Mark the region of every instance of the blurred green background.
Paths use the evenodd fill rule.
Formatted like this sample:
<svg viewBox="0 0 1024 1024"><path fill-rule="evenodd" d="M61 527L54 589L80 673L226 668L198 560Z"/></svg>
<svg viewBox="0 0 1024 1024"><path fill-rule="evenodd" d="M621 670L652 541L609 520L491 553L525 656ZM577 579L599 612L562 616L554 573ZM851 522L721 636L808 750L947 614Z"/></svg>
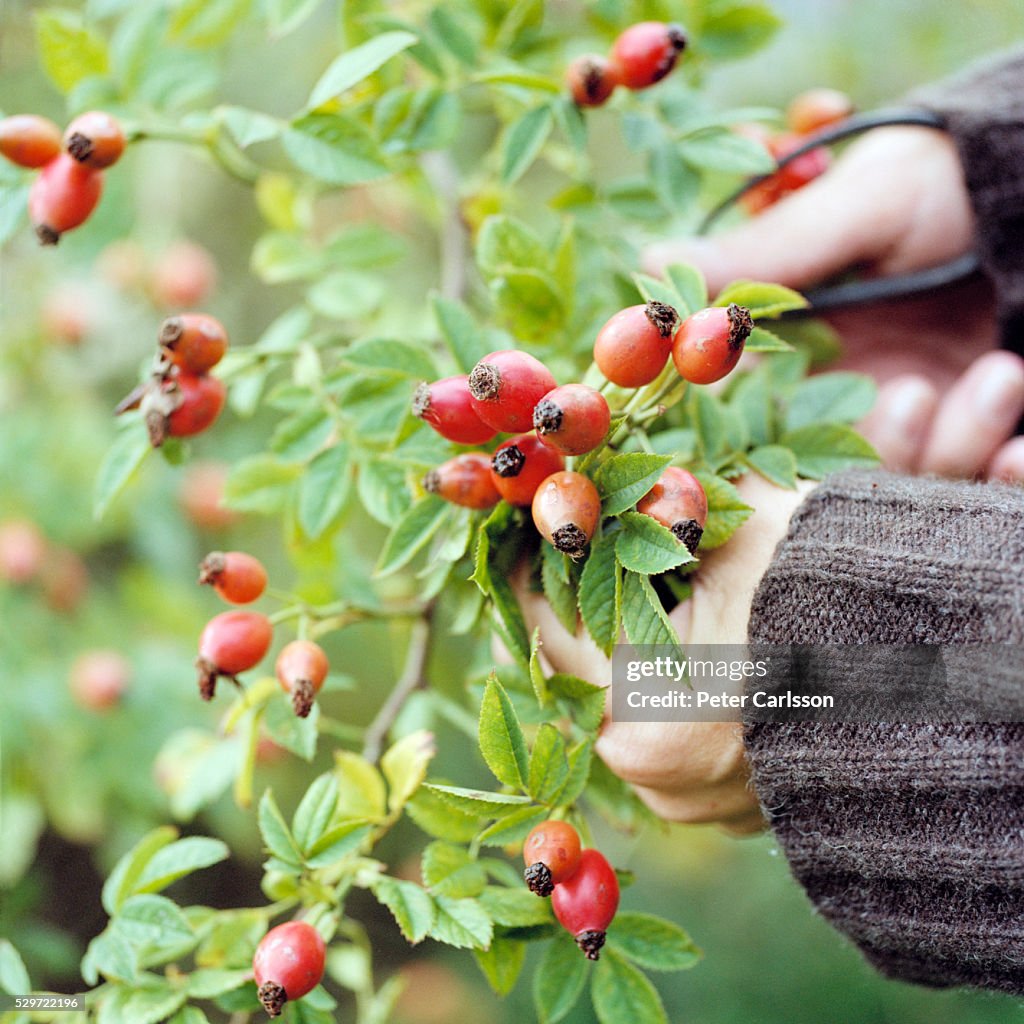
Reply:
<svg viewBox="0 0 1024 1024"><path fill-rule="evenodd" d="M188 470L152 458L130 492L99 525L91 517L92 480L114 433L110 407L138 378L164 311L137 286L118 283L99 260L108 243L127 236L139 246L132 259L156 260L175 239L192 238L214 255L220 279L207 309L231 323L237 341L253 340L290 299L289 286L259 287L248 271L248 251L260 225L248 192L176 146L153 144L133 150L109 182L108 215L67 238L56 252L39 250L24 229L2 251L0 353L0 521L24 517L38 524L52 550L73 550L87 566L89 589L71 611L43 588L0 585L0 728L3 810L0 826L0 931L21 949L38 983L73 990L83 942L103 926L92 863L101 874L150 823L170 819L168 792L176 783L155 777L152 759L170 734L189 726L213 738L219 712L195 701L190 655L201 624L220 606L193 585L194 565L213 546L259 551L277 584L315 595L371 567L349 564L337 578L312 558L298 563L274 524L253 515L216 529L196 525L180 508ZM769 837L737 842L712 829L674 828L630 838L610 834L603 840L612 861L635 871L639 882L624 897L630 909L655 911L686 926L707 956L695 970L658 979L670 1019L681 1024L911 1024L940 1021L986 1024L1024 1020L1019 1001L981 993L936 992L884 980L830 927L815 916ZM780 0L774 6L787 25L762 54L713 70L707 85L716 103L784 105L799 90L820 84L840 87L869 109L1024 37L1021 0L899 0ZM313 74L332 56L331 3L272 50L257 31L229 41L222 97L284 114L304 98ZM503 1003L494 1001L468 956L423 947L398 1020L418 1024L484 1017L495 1024L533 1018L527 984ZM5 114L29 109L63 121L62 101L36 67L29 14L41 4L6 0L0 12L0 104ZM191 895L218 906L258 901L259 849L253 820L223 797L186 828L225 836L237 858ZM400 666L388 662L402 647L381 627L359 627L327 646L334 664L354 664L369 647L385 655L360 671L361 689L328 694L324 705L337 719L365 722ZM135 677L124 707L104 716L76 707L67 693L67 671L78 652L99 646L119 649L132 661ZM229 461L255 450L270 429L232 418L193 445L194 457ZM311 775L309 767L293 758L259 766L257 790L271 783L287 807ZM70 287L78 289L82 339L69 345L42 312ZM382 535L372 524L349 523L360 539L346 548L374 553ZM388 841L396 860L411 855L424 838L410 828ZM390 972L409 956L393 937L382 939L380 968ZM480 765L441 758L439 772L468 782ZM405 286L429 286L429 268L402 265ZM435 657L434 678L465 651L445 647ZM405 216L399 204L364 211L367 216ZM569 1020L581 1024L595 1019L584 1003Z"/></svg>

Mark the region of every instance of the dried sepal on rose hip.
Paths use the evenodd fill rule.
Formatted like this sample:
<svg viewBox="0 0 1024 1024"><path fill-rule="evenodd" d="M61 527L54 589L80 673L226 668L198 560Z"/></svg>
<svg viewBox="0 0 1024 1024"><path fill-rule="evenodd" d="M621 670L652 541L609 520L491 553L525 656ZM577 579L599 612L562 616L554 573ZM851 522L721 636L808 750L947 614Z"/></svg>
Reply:
<svg viewBox="0 0 1024 1024"><path fill-rule="evenodd" d="M667 76L677 64L679 57L687 45L687 35L680 25L649 21L635 24L627 28L618 36L613 45L610 58L620 83L633 90L642 90L654 85Z"/></svg>
<svg viewBox="0 0 1024 1024"><path fill-rule="evenodd" d="M477 510L488 509L497 504L501 497L493 481L489 456L473 452L456 456L428 472L423 481L424 489L429 493L434 494L453 504Z"/></svg>
<svg viewBox="0 0 1024 1024"><path fill-rule="evenodd" d="M159 447L170 437L187 437L196 435L208 429L220 415L226 400L226 388L222 381L212 376L178 372L146 388L139 403L152 447ZM123 412L123 404L117 408Z"/></svg>
<svg viewBox="0 0 1024 1024"><path fill-rule="evenodd" d="M282 688L291 695L294 711L298 717L304 718L309 716L316 695L322 687L329 671L329 663L326 655L320 646L309 640L297 640L289 643L279 653L275 667L276 675Z"/></svg>
<svg viewBox="0 0 1024 1024"><path fill-rule="evenodd" d="M608 380L622 387L635 388L651 383L664 368L671 352L673 340L680 323L679 315L672 306L660 302L653 301L628 307L615 314L602 326L596 338L593 353L595 363Z"/></svg>
<svg viewBox="0 0 1024 1024"><path fill-rule="evenodd" d="M603 855L595 849L582 850L578 868L568 879L555 887L552 894L552 908L557 920L573 937L581 950L589 960L599 960L599 952L605 942L607 930L617 911L620 895L618 880L614 870Z"/></svg>
<svg viewBox="0 0 1024 1024"><path fill-rule="evenodd" d="M681 377L694 384L710 384L723 378L734 369L742 354L744 346L754 327L754 323L749 310L732 302L726 307L712 307L696 312L686 319L675 336L672 349L672 357L676 368Z"/></svg>
<svg viewBox="0 0 1024 1024"><path fill-rule="evenodd" d="M430 383L424 382L417 387L412 404L412 412L445 438L459 444L484 444L495 436L496 430L479 418L469 390L468 375L456 375Z"/></svg>
<svg viewBox="0 0 1024 1024"><path fill-rule="evenodd" d="M245 552L233 551L225 552L213 551L203 559L199 567L199 584L212 586L221 598L230 604L246 604L257 600L263 593L267 584L267 573L260 560Z"/></svg>
<svg viewBox="0 0 1024 1024"><path fill-rule="evenodd" d="M25 168L36 168L43 167L57 157L61 150L61 132L59 127L49 119L34 114L19 114L0 119L0 154L12 163Z"/></svg>
<svg viewBox="0 0 1024 1024"><path fill-rule="evenodd" d="M28 199L29 216L41 245L56 245L63 234L79 226L87 220L98 204L103 191L103 173L80 164L67 154L62 153L44 167L31 186Z"/></svg>
<svg viewBox="0 0 1024 1024"><path fill-rule="evenodd" d="M253 958L253 973L259 999L270 1018L280 1016L286 1002L301 999L319 984L324 974L326 950L323 938L313 926L304 921L291 921L275 927L265 935L258 945Z"/></svg>
<svg viewBox="0 0 1024 1024"><path fill-rule="evenodd" d="M532 517L538 532L559 551L575 559L582 557L600 522L601 502L596 487L589 478L575 471L563 471L546 478L537 490L532 503Z"/></svg>
<svg viewBox="0 0 1024 1024"><path fill-rule="evenodd" d="M209 621L200 636L199 653L196 663L200 695L206 701L213 699L217 679L223 676L238 684L237 675L254 667L265 657L271 645L273 629L270 619L259 613L244 611L227 611L219 614Z"/></svg>
<svg viewBox="0 0 1024 1024"><path fill-rule="evenodd" d="M229 346L229 340L225 327L215 318L205 313L189 312L166 318L159 329L158 340L161 350L171 364L178 366L185 372L200 375L208 372L223 358Z"/></svg>
<svg viewBox="0 0 1024 1024"><path fill-rule="evenodd" d="M542 442L566 455L580 455L590 452L603 442L609 430L611 416L607 400L599 391L581 383L571 383L556 388L547 394L535 407L533 415L534 427Z"/></svg>
<svg viewBox="0 0 1024 1024"><path fill-rule="evenodd" d="M638 512L649 516L670 530L691 554L695 553L702 536L708 513L708 503L705 491L697 478L683 468L668 466L654 486L635 506Z"/></svg>
<svg viewBox="0 0 1024 1024"><path fill-rule="evenodd" d="M617 70L606 58L595 54L587 54L576 58L568 65L565 75L565 82L575 104L580 107L596 107L604 104L614 91L618 83Z"/></svg>
<svg viewBox="0 0 1024 1024"><path fill-rule="evenodd" d="M491 460L492 481L503 499L515 506L529 506L540 484L548 477L565 468L564 459L560 453L547 446L533 434L522 434L509 439L496 449Z"/></svg>
<svg viewBox="0 0 1024 1024"><path fill-rule="evenodd" d="M537 402L557 385L553 375L542 362L529 354L518 350L501 350L489 354L479 361L469 375L468 384L474 408L479 418L497 431L513 433L526 432L532 428L532 413Z"/></svg>
<svg viewBox="0 0 1024 1024"><path fill-rule="evenodd" d="M542 897L550 896L556 886L565 882L579 868L581 853L581 841L578 833L572 825L562 820L549 820L534 827L526 838L523 848L523 857L526 867L524 878L529 890Z"/></svg>
<svg viewBox="0 0 1024 1024"><path fill-rule="evenodd" d="M74 118L64 133L64 148L71 157L82 164L96 170L106 169L116 163L123 154L126 144L125 134L119 121L108 113L101 111L89 111Z"/></svg>

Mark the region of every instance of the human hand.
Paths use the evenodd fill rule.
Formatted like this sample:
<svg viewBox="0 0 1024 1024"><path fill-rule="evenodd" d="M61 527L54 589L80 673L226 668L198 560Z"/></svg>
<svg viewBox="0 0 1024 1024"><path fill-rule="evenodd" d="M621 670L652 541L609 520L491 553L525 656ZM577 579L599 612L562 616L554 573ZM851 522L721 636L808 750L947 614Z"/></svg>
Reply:
<svg viewBox="0 0 1024 1024"><path fill-rule="evenodd" d="M936 266L969 251L975 225L960 164L952 140L939 130L897 127L872 131L850 147L827 173L740 226L718 236L661 243L650 248L645 260L648 271L657 274L673 262L692 262L704 272L713 293L737 278L775 281L801 290L854 267L869 276L885 276ZM995 347L997 339L993 295L986 280L973 279L933 294L839 311L828 317L847 345L842 366L868 373L881 383L905 373L916 373L943 390L982 353Z"/></svg>

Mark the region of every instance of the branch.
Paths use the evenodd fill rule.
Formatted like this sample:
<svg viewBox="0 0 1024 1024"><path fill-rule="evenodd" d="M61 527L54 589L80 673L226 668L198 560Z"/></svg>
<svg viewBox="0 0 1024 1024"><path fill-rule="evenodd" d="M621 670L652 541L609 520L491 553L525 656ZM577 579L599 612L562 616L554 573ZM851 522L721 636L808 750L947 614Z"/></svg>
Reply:
<svg viewBox="0 0 1024 1024"><path fill-rule="evenodd" d="M423 173L436 195L441 206L443 219L440 229L439 245L440 251L440 293L445 298L457 300L463 298L467 289L467 254L469 246L468 232L462 218L458 192L458 176L455 166L448 153L432 152L423 155L420 162Z"/></svg>

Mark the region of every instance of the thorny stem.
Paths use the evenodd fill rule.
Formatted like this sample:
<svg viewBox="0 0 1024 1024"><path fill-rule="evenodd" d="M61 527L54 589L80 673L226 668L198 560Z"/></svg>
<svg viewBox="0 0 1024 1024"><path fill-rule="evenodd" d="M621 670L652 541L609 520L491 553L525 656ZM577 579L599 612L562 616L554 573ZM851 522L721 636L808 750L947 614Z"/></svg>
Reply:
<svg viewBox="0 0 1024 1024"><path fill-rule="evenodd" d="M432 601L423 611L421 616L413 625L404 668L392 691L366 730L362 755L367 762L376 763L380 756L384 740L411 694L425 685L425 669L429 655L434 607Z"/></svg>

